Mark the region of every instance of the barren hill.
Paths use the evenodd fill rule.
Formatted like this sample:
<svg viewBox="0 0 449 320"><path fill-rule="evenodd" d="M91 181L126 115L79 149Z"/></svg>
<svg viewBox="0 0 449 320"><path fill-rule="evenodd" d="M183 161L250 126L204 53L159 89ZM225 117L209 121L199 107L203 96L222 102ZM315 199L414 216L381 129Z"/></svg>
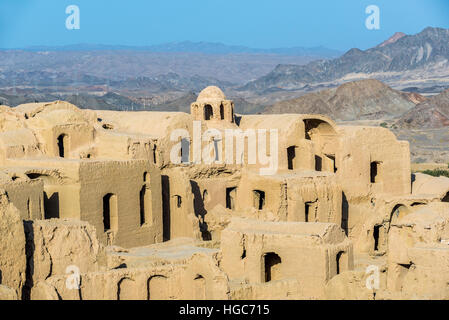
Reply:
<svg viewBox="0 0 449 320"><path fill-rule="evenodd" d="M324 114L339 120L351 120L374 119L384 118L389 119L394 118L415 107L414 101L421 101L425 98L416 94L409 94L394 90L381 82L376 80L362 80L344 84L337 88L330 89L307 94L295 99L280 102L266 108L264 113L313 113Z"/></svg>
<svg viewBox="0 0 449 320"><path fill-rule="evenodd" d="M427 99L427 100L419 104L403 115L397 123L401 128L439 128L449 126L449 89L440 94Z"/></svg>
<svg viewBox="0 0 449 320"><path fill-rule="evenodd" d="M391 39L384 44L364 51L356 48L350 50L340 57L332 60L313 61L305 65L278 65L273 71L262 77L243 86L239 90L263 92L270 89L284 89L293 90L301 88L309 84L330 82L349 78L355 80L373 77L377 79L393 79L397 81L401 79L410 79L418 76L420 80L437 76L445 78L449 73L449 29L434 28L430 27L415 35L408 35Z"/></svg>

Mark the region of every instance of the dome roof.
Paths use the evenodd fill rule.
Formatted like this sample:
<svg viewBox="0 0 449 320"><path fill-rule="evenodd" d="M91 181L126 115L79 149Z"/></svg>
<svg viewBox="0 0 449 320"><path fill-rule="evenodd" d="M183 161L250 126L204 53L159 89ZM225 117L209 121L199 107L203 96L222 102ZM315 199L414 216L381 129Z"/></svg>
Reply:
<svg viewBox="0 0 449 320"><path fill-rule="evenodd" d="M215 86L209 86L201 91L197 99L198 103L200 101L219 100L224 100L227 98L224 94L221 89Z"/></svg>

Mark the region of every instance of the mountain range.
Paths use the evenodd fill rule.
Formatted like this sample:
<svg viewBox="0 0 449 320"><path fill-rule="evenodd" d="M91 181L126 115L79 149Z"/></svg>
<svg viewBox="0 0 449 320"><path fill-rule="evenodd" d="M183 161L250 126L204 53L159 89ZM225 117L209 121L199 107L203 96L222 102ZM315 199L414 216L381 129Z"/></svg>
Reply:
<svg viewBox="0 0 449 320"><path fill-rule="evenodd" d="M18 50L0 50L0 103L13 106L26 102L58 100L66 100L83 108L125 110L144 110L189 111L190 104L204 87L214 85L221 87L229 98L235 101L236 113L322 113L339 120L384 119L398 120L397 125L406 128L446 126L449 120L445 94L426 99L423 95L439 93L449 88L449 30L430 27L415 35L407 35L399 32L380 44L368 50L352 49L337 58L328 59L339 53L322 48L254 49L241 46L229 46L218 43L186 42L144 47L91 45L79 45L60 47L35 47ZM316 54L322 54L318 61Z"/></svg>
<svg viewBox="0 0 449 320"><path fill-rule="evenodd" d="M176 74L182 78L198 77L218 81L232 83L233 86L240 86L269 72L279 63L292 63L300 65L323 57L300 55L264 54L246 53L220 54L212 54L189 52L160 52L117 50L79 51L37 51L15 50L0 50L0 86L19 86L34 81L33 86L53 85L62 86L73 84L78 86L96 84L105 84L109 81L123 81L133 78L152 78Z"/></svg>
<svg viewBox="0 0 449 320"><path fill-rule="evenodd" d="M150 102L142 101L144 99L138 99L130 97L114 92L108 92L104 94L91 94L83 92L63 95L59 94L41 92L12 95L4 92L0 92L0 105L5 105L14 107L21 104L37 102L45 102L59 100L63 100L72 103L80 108L98 110L136 111L157 111L190 112L190 104L196 100L198 95L193 92L188 92L179 97L166 97L158 99L154 99ZM248 102L244 99L238 97L232 98L235 104L235 112L239 114L250 114L262 112L265 107Z"/></svg>
<svg viewBox="0 0 449 320"><path fill-rule="evenodd" d="M330 58L341 56L341 51L328 48L322 46L312 47L297 47L275 48L253 48L245 46L229 45L216 42L200 42L184 41L182 42L176 42L147 46L104 45L98 44L79 44L60 46L34 46L23 48L21 50L38 52L39 51L144 51L148 52L193 53L216 54L239 54L243 53L260 54L275 54L284 55L307 56L325 57Z"/></svg>
<svg viewBox="0 0 449 320"><path fill-rule="evenodd" d="M255 91L262 93L267 90L274 89L295 90L310 84L373 78L391 80L402 80L434 78L448 79L449 73L449 29L435 28L430 27L415 35L405 35L397 34L382 44L364 51L356 48L350 50L340 57L335 59L314 61L304 65L280 64L271 72L241 87L241 91Z"/></svg>

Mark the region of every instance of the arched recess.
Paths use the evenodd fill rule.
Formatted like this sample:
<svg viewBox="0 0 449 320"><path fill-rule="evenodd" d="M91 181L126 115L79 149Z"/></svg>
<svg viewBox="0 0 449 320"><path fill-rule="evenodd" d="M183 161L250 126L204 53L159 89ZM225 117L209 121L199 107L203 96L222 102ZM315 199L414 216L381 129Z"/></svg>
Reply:
<svg viewBox="0 0 449 320"><path fill-rule="evenodd" d="M56 184L61 184L62 180L62 179L58 172L57 171L53 171L41 170L43 171L33 169L25 172L26 175L29 179L34 180L39 179L43 180L44 184L44 185L51 184L51 185Z"/></svg>
<svg viewBox="0 0 449 320"><path fill-rule="evenodd" d="M395 224L398 220L405 216L409 213L409 209L403 204L396 204L393 208L390 215L390 221L389 219L390 226L389 226L390 228L391 224Z"/></svg>
<svg viewBox="0 0 449 320"><path fill-rule="evenodd" d="M312 118L308 119L304 119L304 139L313 141L315 155L313 155L315 160L315 171L321 171L336 172L338 163L337 164L338 154L337 132L334 124L325 120L316 118Z"/></svg>
<svg viewBox="0 0 449 320"><path fill-rule="evenodd" d="M61 186L62 179L57 172L53 171L48 171L42 172L38 170L33 170L25 172L25 173L28 178L32 180L42 180L44 184L44 191L39 205L41 212L40 217L44 219L61 218L60 207L60 198Z"/></svg>
<svg viewBox="0 0 449 320"><path fill-rule="evenodd" d="M289 146L287 149L287 164L288 170L292 170L296 169L296 162L295 160L296 156L296 152L297 146Z"/></svg>
<svg viewBox="0 0 449 320"><path fill-rule="evenodd" d="M281 269L280 271L282 261L279 255L273 252L270 252L263 255L263 277L264 281L262 282L268 282L278 280L282 279L281 278Z"/></svg>
<svg viewBox="0 0 449 320"><path fill-rule="evenodd" d="M63 158L68 156L69 150L69 136L66 134L60 134L57 139L58 153L59 157Z"/></svg>
<svg viewBox="0 0 449 320"><path fill-rule="evenodd" d="M152 197L151 190L148 184L144 184L141 189L139 193L140 209L140 224L141 226L146 225L152 225Z"/></svg>
<svg viewBox="0 0 449 320"><path fill-rule="evenodd" d="M117 289L117 300L140 300L140 297L138 297L138 288L135 281L133 279L129 278L123 278L118 282Z"/></svg>
<svg viewBox="0 0 449 320"><path fill-rule="evenodd" d="M310 118L312 119L304 119L305 131L305 138L309 140L314 140L314 137L321 136L332 136L336 135L336 131L332 125L324 120L320 119Z"/></svg>
<svg viewBox="0 0 449 320"><path fill-rule="evenodd" d="M347 254L345 251L341 251L337 253L336 258L336 273L337 275L347 270L348 269L347 262Z"/></svg>
<svg viewBox="0 0 449 320"><path fill-rule="evenodd" d="M109 193L103 197L103 220L104 230L105 232L112 231L117 231L118 229L118 210L117 197L115 194Z"/></svg>
<svg viewBox="0 0 449 320"><path fill-rule="evenodd" d="M168 278L162 275L154 275L148 279L147 286L147 299L150 300L166 300L168 299L170 295L169 291Z"/></svg>
<svg viewBox="0 0 449 320"><path fill-rule="evenodd" d="M211 120L213 116L213 109L211 105L208 104L204 106L204 119L207 120Z"/></svg>

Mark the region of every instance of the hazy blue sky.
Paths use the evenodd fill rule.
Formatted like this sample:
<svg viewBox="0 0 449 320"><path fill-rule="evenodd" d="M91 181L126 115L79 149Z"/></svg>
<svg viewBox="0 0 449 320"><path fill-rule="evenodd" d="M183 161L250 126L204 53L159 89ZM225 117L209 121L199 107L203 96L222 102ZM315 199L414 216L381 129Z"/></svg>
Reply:
<svg viewBox="0 0 449 320"><path fill-rule="evenodd" d="M147 45L188 40L193 41L204 41L264 48L300 46L323 46L343 50L355 47L365 49L381 42L398 30L413 35L428 26L449 28L449 0L315 0L311 1L293 0L82 0L0 0L0 48L24 47L35 45L60 45L82 43L102 44ZM377 5L380 9L380 30L368 30L365 26L366 15L365 8L369 5ZM68 16L65 12L66 7L73 4L80 8L80 30L66 30L65 21Z"/></svg>

